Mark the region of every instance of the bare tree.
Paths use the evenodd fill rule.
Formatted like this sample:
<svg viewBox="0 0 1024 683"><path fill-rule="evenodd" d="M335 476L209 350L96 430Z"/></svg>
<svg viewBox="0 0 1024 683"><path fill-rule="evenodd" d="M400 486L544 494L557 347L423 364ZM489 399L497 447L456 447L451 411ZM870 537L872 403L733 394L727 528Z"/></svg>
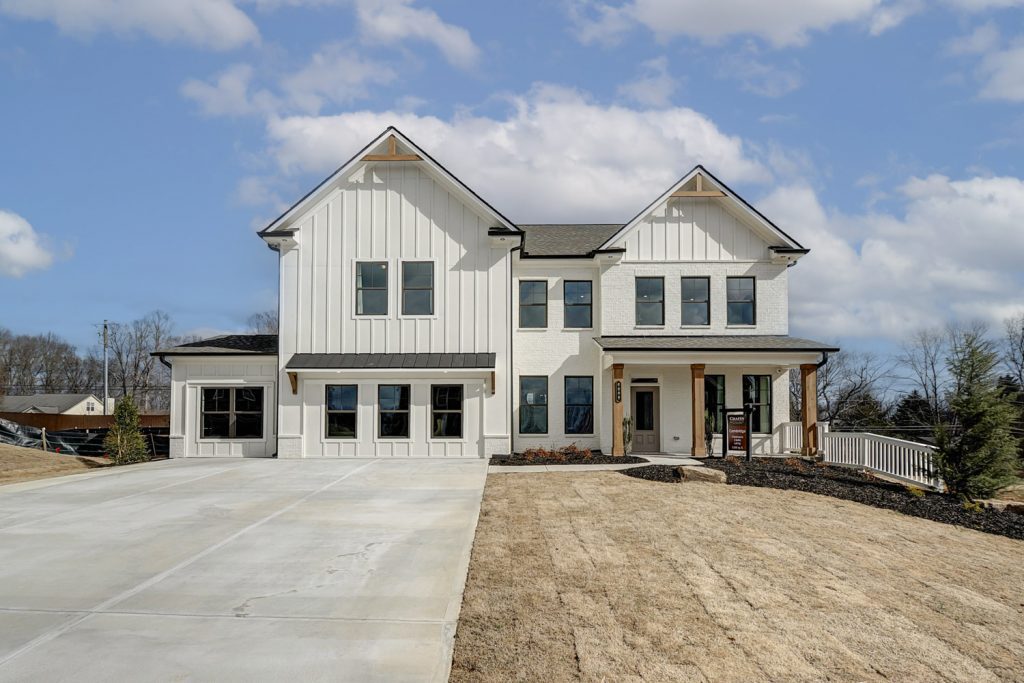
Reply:
<svg viewBox="0 0 1024 683"><path fill-rule="evenodd" d="M279 330L279 324L278 311L273 309L252 314L248 319L249 332L260 334L277 334Z"/></svg>
<svg viewBox="0 0 1024 683"><path fill-rule="evenodd" d="M1024 387L1024 312L1008 319L1004 322L1005 328L1004 351L1003 355L1005 363L1011 375L1016 381L1019 386Z"/></svg>
<svg viewBox="0 0 1024 683"><path fill-rule="evenodd" d="M944 409L945 394L948 382L946 370L946 361L948 341L948 334L936 328L916 331L903 346L898 360L910 375L907 379L929 404L931 426L939 425Z"/></svg>
<svg viewBox="0 0 1024 683"><path fill-rule="evenodd" d="M132 395L143 411L150 411L159 401L154 392L169 383L168 370L151 355L154 351L175 344L176 340L172 334L172 321L165 312L155 311L130 323L115 323L110 325L109 336L111 379L121 396Z"/></svg>
<svg viewBox="0 0 1024 683"><path fill-rule="evenodd" d="M849 351L842 351L831 355L827 363L817 371L818 415L820 420L838 424L861 422L867 415L877 415L885 409L882 399L890 387L893 375L891 362L872 353ZM791 374L791 410L798 411L801 404L799 373L794 370Z"/></svg>

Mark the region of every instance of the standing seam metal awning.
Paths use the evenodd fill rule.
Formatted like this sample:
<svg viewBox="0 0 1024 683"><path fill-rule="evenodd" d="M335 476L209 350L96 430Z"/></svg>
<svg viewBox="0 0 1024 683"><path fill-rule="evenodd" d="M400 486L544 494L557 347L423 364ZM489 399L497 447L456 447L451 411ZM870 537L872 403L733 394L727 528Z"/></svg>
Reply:
<svg viewBox="0 0 1024 683"><path fill-rule="evenodd" d="M339 354L317 353L298 353L293 355L286 365L286 370L320 369L327 370L350 369L368 370L381 369L482 369L489 370L495 368L496 353L343 353Z"/></svg>

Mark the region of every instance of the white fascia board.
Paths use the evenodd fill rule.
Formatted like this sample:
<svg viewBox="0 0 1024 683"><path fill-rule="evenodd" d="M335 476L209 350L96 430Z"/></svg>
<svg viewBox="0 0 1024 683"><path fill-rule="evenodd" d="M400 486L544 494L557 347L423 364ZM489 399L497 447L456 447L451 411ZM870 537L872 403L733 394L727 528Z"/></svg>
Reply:
<svg viewBox="0 0 1024 683"><path fill-rule="evenodd" d="M690 364L782 367L787 369L796 368L803 364L816 364L821 361L822 354L818 352L754 352L656 351L607 351L603 352L604 366L609 367L616 362L628 365L690 365Z"/></svg>

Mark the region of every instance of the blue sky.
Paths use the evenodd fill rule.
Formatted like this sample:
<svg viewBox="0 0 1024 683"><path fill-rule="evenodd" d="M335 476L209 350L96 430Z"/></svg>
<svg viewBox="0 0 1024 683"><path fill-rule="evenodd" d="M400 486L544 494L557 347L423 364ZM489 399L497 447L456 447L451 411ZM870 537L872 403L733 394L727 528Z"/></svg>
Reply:
<svg viewBox="0 0 1024 683"><path fill-rule="evenodd" d="M388 125L396 124L514 221L625 221L697 162L703 163L813 251L792 272L791 332L861 348L889 347L914 329L955 319L999 320L1024 309L1024 3L1019 0L835 0L829 1L566 0L553 3L473 3L414 0L179 0L174 3L92 0L0 0L0 290L8 294L1 325L20 333L55 331L78 345L92 344L100 320L130 320L158 308L169 311L182 334L243 329L248 314L275 306L276 258L252 233Z"/></svg>

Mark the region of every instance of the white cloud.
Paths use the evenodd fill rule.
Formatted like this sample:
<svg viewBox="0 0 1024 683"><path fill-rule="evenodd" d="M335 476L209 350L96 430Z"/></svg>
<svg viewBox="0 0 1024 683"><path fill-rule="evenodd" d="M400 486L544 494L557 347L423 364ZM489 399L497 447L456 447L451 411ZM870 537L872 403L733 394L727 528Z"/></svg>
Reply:
<svg viewBox="0 0 1024 683"><path fill-rule="evenodd" d="M763 97L778 98L796 90L802 85L802 76L794 69L789 69L761 61L755 56L756 52L752 46L748 46L744 52L731 55L723 59L719 71L719 77L738 81L743 90Z"/></svg>
<svg viewBox="0 0 1024 683"><path fill-rule="evenodd" d="M231 49L259 40L259 31L251 19L230 0L0 0L0 12L23 19L51 21L63 32L75 35L89 36L105 30L123 34L144 33L163 41L182 41L215 49Z"/></svg>
<svg viewBox="0 0 1024 683"><path fill-rule="evenodd" d="M480 51L465 28L444 22L434 10L412 7L412 0L355 0L357 17L362 35L368 40L388 44L393 44L412 38L432 43L442 53L449 63L464 69L472 68L478 61Z"/></svg>
<svg viewBox="0 0 1024 683"><path fill-rule="evenodd" d="M277 107L277 99L266 90L250 91L254 68L247 64L235 64L222 71L210 82L191 78L182 85L181 92L183 96L196 102L200 107L203 113L209 116L240 116L271 111Z"/></svg>
<svg viewBox="0 0 1024 683"><path fill-rule="evenodd" d="M298 116L274 118L267 122L272 154L285 172L326 173L335 168L389 124L395 124L514 221L615 221L628 219L699 161L730 182L767 182L772 177L765 163L738 137L724 133L704 115L685 107L642 110L598 104L580 92L543 84L524 95L510 98L510 110L505 116L489 117L461 113L448 120L406 112L351 112L333 116Z"/></svg>
<svg viewBox="0 0 1024 683"><path fill-rule="evenodd" d="M996 323L1008 311L1024 309L1024 277L1019 264L1024 247L1024 180L1009 177L957 179L934 175L910 180L897 190L904 207L900 215L879 212L852 216L825 209L807 185L779 187L757 206L813 250L791 273L792 321L794 334L823 337L887 337L898 339L913 329L932 326L950 318L981 318Z"/></svg>
<svg viewBox="0 0 1024 683"><path fill-rule="evenodd" d="M281 86L294 108L308 113L318 113L326 103L347 104L356 99L367 97L367 85L383 85L396 79L396 73L388 66L367 60L340 44L331 44L325 46L314 55L306 66L282 79Z"/></svg>
<svg viewBox="0 0 1024 683"><path fill-rule="evenodd" d="M983 81L979 94L984 99L1002 100L1016 102L1024 102L1024 44L1019 44L1003 50L994 51L984 56L978 69L979 74Z"/></svg>
<svg viewBox="0 0 1024 683"><path fill-rule="evenodd" d="M988 22L977 27L970 33L950 41L947 47L949 53L955 55L970 55L983 54L991 51L998 47L1000 40L1000 34L996 25L992 22Z"/></svg>
<svg viewBox="0 0 1024 683"><path fill-rule="evenodd" d="M36 232L27 220L12 212L0 210L0 275L18 278L32 270L45 269L53 263L54 255L45 244L45 237Z"/></svg>
<svg viewBox="0 0 1024 683"><path fill-rule="evenodd" d="M619 95L642 105L657 107L664 107L670 104L671 98L677 87L677 82L668 71L668 59L663 56L642 62L639 76L633 81L620 85L617 90Z"/></svg>

